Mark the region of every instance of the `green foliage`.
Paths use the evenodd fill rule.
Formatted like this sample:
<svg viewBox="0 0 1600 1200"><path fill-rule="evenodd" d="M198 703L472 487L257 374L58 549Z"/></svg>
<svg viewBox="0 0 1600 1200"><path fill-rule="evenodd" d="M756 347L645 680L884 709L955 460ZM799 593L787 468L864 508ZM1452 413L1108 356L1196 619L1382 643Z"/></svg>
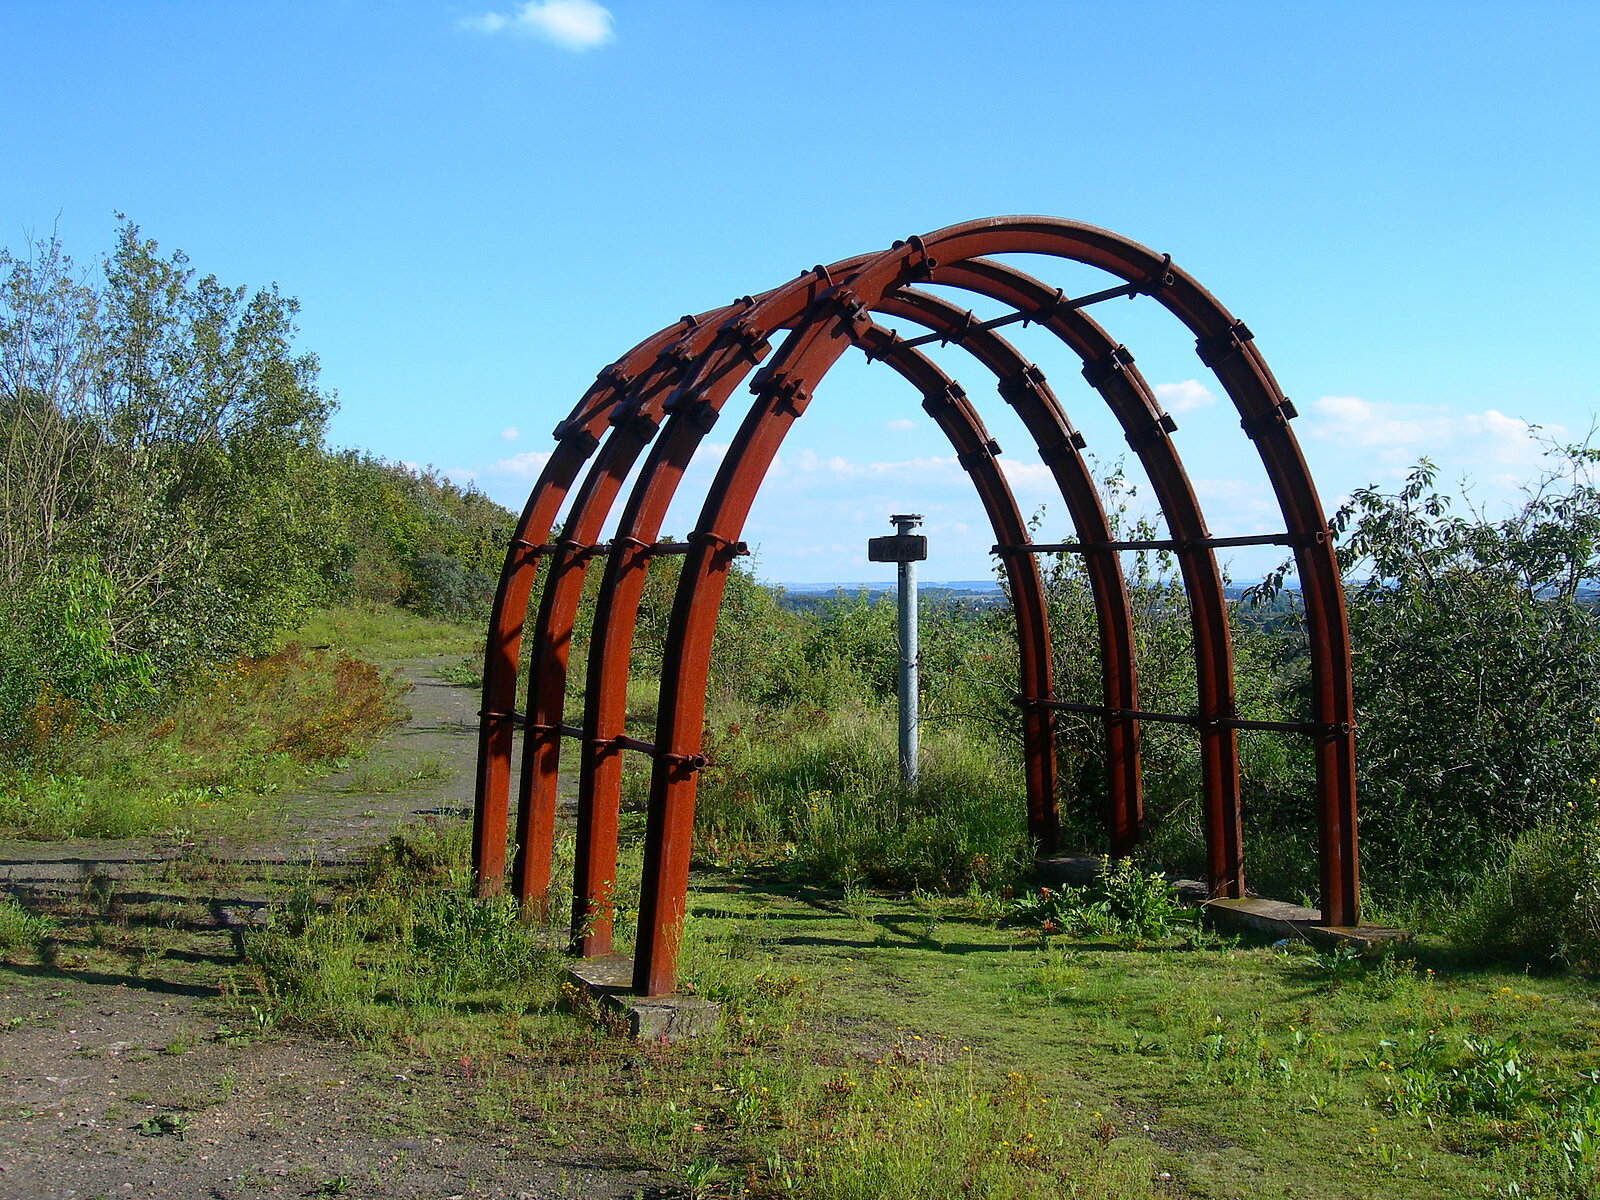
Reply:
<svg viewBox="0 0 1600 1200"><path fill-rule="evenodd" d="M1161 940L1194 924L1195 914L1183 905L1162 873L1144 871L1129 857L1114 862L1103 857L1100 874L1093 884L1055 889L1042 886L1015 900L1009 915L1010 921L1038 927L1045 936L1060 933L1076 936L1097 933L1126 938L1138 943Z"/></svg>
<svg viewBox="0 0 1600 1200"><path fill-rule="evenodd" d="M393 684L369 664L335 652L307 652L293 644L270 655L244 658L191 675L162 714L140 714L120 724L100 727L93 736L57 740L50 763L26 762L0 772L0 830L28 838L123 837L238 827L261 819L272 803L264 799L357 750L401 715Z"/></svg>
<svg viewBox="0 0 1600 1200"><path fill-rule="evenodd" d="M332 401L316 389L316 359L292 350L296 304L270 288L251 293L196 274L181 251L165 256L126 221L96 284L84 281L55 240L34 243L24 259L0 250L0 615L7 633L0 640L0 733L10 754L32 749L31 710L63 701L101 720L114 719L135 699L164 687L193 667L263 648L272 634L298 618L315 586L324 507L306 481Z"/></svg>
<svg viewBox="0 0 1600 1200"><path fill-rule="evenodd" d="M32 952L48 937L57 926L57 922L47 916L32 913L12 897L0 898L0 952L23 950Z"/></svg>
<svg viewBox="0 0 1600 1200"><path fill-rule="evenodd" d="M327 901L310 879L274 910L270 926L246 940L245 952L257 989L269 999L279 1020L313 1030L381 1042L405 1036L433 1020L483 1005L512 1013L534 1004L554 1005L563 960L555 946L524 921L515 898L475 899L466 869L466 828L416 830L392 839L373 858L357 887Z"/></svg>
<svg viewBox="0 0 1600 1200"><path fill-rule="evenodd" d="M1452 911L1449 930L1454 943L1468 953L1489 958L1504 957L1544 966L1563 964L1591 974L1600 970L1600 830L1591 805L1565 819L1534 826L1514 839L1498 861L1492 861Z"/></svg>
<svg viewBox="0 0 1600 1200"><path fill-rule="evenodd" d="M80 272L55 238L34 241L19 256L0 249L0 762L46 769L107 727L170 704L196 673L244 655L262 655L313 606L333 601L405 605L434 618L482 620L492 596L513 516L472 488L459 488L437 475L351 453L329 454L321 441L334 400L317 387L317 358L294 349L296 302L271 287L250 291L196 272L182 252L165 253L127 220L97 274Z"/></svg>
<svg viewBox="0 0 1600 1200"><path fill-rule="evenodd" d="M459 487L430 468L418 470L350 451L327 455L319 464L330 524L321 569L325 596L336 602L375 605L400 604L425 616L448 621L486 621L514 520L513 515L472 487Z"/></svg>
<svg viewBox="0 0 1600 1200"><path fill-rule="evenodd" d="M1564 814L1600 769L1600 612L1580 586L1600 576L1600 489L1594 481L1595 450L1550 450L1550 467L1514 514L1497 521L1459 514L1434 487L1434 468L1424 460L1396 495L1361 488L1335 517L1346 572L1358 711L1364 873L1389 891L1414 892L1471 878L1480 846Z"/></svg>
<svg viewBox="0 0 1600 1200"><path fill-rule="evenodd" d="M999 758L981 735L936 728L924 742L918 789L910 792L899 782L893 711L884 706L855 704L832 712L803 706L783 719L767 712L748 727L732 722L710 748L719 765L704 774L696 821L704 854L714 859L741 856L780 860L802 877L844 883L864 878L887 886L961 889L974 882L983 886L1012 878L1029 858L1021 783L1016 769Z"/></svg>

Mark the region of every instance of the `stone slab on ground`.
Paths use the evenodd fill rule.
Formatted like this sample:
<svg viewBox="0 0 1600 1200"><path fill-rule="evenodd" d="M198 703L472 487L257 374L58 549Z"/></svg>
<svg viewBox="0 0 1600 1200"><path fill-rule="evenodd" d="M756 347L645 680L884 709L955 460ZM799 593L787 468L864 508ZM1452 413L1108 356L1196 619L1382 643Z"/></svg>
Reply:
<svg viewBox="0 0 1600 1200"><path fill-rule="evenodd" d="M1258 897L1239 899L1211 899L1205 882L1176 878L1168 881L1183 902L1204 909L1206 918L1216 925L1280 938L1303 939L1327 945L1345 945L1362 954L1381 953L1385 948L1414 940L1414 935L1407 931L1374 925L1332 926L1323 923L1320 911L1300 905ZM1080 854L1057 854L1036 860L1035 877L1049 886L1085 886L1097 880L1104 870L1104 860L1099 856Z"/></svg>
<svg viewBox="0 0 1600 1200"><path fill-rule="evenodd" d="M573 962L567 972L567 981L584 990L601 1004L626 1018L631 1035L642 1041L674 1043L695 1039L715 1031L720 1019L720 1004L697 996L676 994L648 997L636 995L632 991L633 961L631 957L615 954Z"/></svg>
<svg viewBox="0 0 1600 1200"><path fill-rule="evenodd" d="M1414 940L1414 934L1408 931L1375 925L1337 926L1325 924L1318 910L1299 905L1259 898L1208 900L1202 906L1208 920L1216 924L1245 929L1280 938L1301 938L1327 945L1345 946L1363 954L1381 953L1386 948Z"/></svg>

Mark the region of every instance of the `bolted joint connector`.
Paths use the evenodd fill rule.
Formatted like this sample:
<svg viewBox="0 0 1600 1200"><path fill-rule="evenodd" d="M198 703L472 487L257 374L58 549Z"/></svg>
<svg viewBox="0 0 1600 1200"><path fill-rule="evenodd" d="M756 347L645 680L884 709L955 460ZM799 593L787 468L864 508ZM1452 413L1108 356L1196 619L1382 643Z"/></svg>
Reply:
<svg viewBox="0 0 1600 1200"><path fill-rule="evenodd" d="M1065 461L1076 458L1079 452L1086 448L1087 442L1083 434L1076 430L1069 429L1062 439L1040 447L1039 451L1041 459L1046 465L1053 467Z"/></svg>
<svg viewBox="0 0 1600 1200"><path fill-rule="evenodd" d="M967 399L967 395L959 383L952 381L941 388L924 393L922 406L930 415L937 416L959 407Z"/></svg>
<svg viewBox="0 0 1600 1200"><path fill-rule="evenodd" d="M1238 321L1221 333L1210 337L1196 338L1196 354L1206 366L1214 369L1240 351L1245 344L1253 340L1253 334L1242 321Z"/></svg>
<svg viewBox="0 0 1600 1200"><path fill-rule="evenodd" d="M672 391L663 406L663 412L680 418L704 431L709 431L718 420L718 410L705 398L699 389L680 387Z"/></svg>
<svg viewBox="0 0 1600 1200"><path fill-rule="evenodd" d="M855 327L859 328L871 323L871 312L856 292L846 286L841 285L831 290L824 298L825 302L835 308L845 320Z"/></svg>
<svg viewBox="0 0 1600 1200"><path fill-rule="evenodd" d="M1004 401L1014 406L1042 396L1046 385L1046 378L1042 370L1032 363L1020 370L999 380L998 391Z"/></svg>
<svg viewBox="0 0 1600 1200"><path fill-rule="evenodd" d="M592 558L608 553L610 549L610 543L585 544L572 539L563 539L557 543L557 549L565 551L571 560L580 563L586 562Z"/></svg>
<svg viewBox="0 0 1600 1200"><path fill-rule="evenodd" d="M559 443L572 445L586 456L599 446L599 437L585 427L584 422L578 418L569 418L557 424L552 435Z"/></svg>
<svg viewBox="0 0 1600 1200"><path fill-rule="evenodd" d="M882 361L894 357L899 351L902 340L898 333L889 329L879 328L868 337L858 340L857 344L867 361Z"/></svg>
<svg viewBox="0 0 1600 1200"><path fill-rule="evenodd" d="M908 280L920 280L929 278L938 266L938 261L927 253L923 238L918 235L912 235L907 240L894 242L891 249L908 249L909 253L905 257L904 267Z"/></svg>
<svg viewBox="0 0 1600 1200"><path fill-rule="evenodd" d="M686 536L686 543L692 546L704 545L729 557L740 557L749 556L750 552L748 545L742 541L735 541L709 530L696 530Z"/></svg>
<svg viewBox="0 0 1600 1200"><path fill-rule="evenodd" d="M1284 398L1281 402L1266 413L1257 416L1242 419L1240 425L1247 436L1253 440L1286 426L1287 422L1298 415L1296 408L1288 398Z"/></svg>
<svg viewBox="0 0 1600 1200"><path fill-rule="evenodd" d="M770 399L776 409L787 408L797 416L804 411L811 398L810 392L789 371L771 368L764 368L753 377L749 386L752 393Z"/></svg>
<svg viewBox="0 0 1600 1200"><path fill-rule="evenodd" d="M1153 443L1166 437L1178 429L1175 420L1168 414L1162 413L1147 425L1128 431L1126 437L1128 444L1136 453L1143 450Z"/></svg>
<svg viewBox="0 0 1600 1200"><path fill-rule="evenodd" d="M501 711L482 709L478 714L486 723L500 724L510 723L514 725L520 725L525 724L526 719L524 714L515 710L509 711Z"/></svg>
<svg viewBox="0 0 1600 1200"><path fill-rule="evenodd" d="M722 330L722 334L736 345L742 353L754 363L762 360L770 350L770 342L747 316L741 316L729 321Z"/></svg>
<svg viewBox="0 0 1600 1200"><path fill-rule="evenodd" d="M687 340L680 340L661 350L657 356L658 363L668 365L686 363L694 359L695 355L693 348Z"/></svg>
<svg viewBox="0 0 1600 1200"><path fill-rule="evenodd" d="M1082 370L1082 375L1091 386L1098 389L1114 377L1124 373L1135 361L1134 356L1126 347L1119 345L1108 353L1085 364Z"/></svg>
<svg viewBox="0 0 1600 1200"><path fill-rule="evenodd" d="M658 755L658 760L670 766L686 773L697 772L711 765L710 758L702 753L665 752Z"/></svg>
<svg viewBox="0 0 1600 1200"><path fill-rule="evenodd" d="M958 453L955 459L960 467L969 472L992 463L1000 452L999 444L991 439L972 450Z"/></svg>
<svg viewBox="0 0 1600 1200"><path fill-rule="evenodd" d="M1143 280L1133 286L1137 293L1153 296L1176 282L1175 275L1171 270L1172 258L1170 254L1163 254L1161 265ZM1136 293L1130 291L1130 298Z"/></svg>
<svg viewBox="0 0 1600 1200"><path fill-rule="evenodd" d="M622 401L614 408L607 419L611 425L632 434L644 443L653 439L659 427L659 423L657 419L644 411L638 400Z"/></svg>
<svg viewBox="0 0 1600 1200"><path fill-rule="evenodd" d="M601 370L596 377L595 388L606 388L617 391L623 391L632 383L635 377L622 369L618 363L612 363Z"/></svg>

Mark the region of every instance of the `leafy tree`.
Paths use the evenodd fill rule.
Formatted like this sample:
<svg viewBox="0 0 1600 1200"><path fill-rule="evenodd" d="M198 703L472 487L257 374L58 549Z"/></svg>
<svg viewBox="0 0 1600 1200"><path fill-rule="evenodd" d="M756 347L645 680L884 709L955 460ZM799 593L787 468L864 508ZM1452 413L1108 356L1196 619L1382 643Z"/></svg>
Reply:
<svg viewBox="0 0 1600 1200"><path fill-rule="evenodd" d="M1600 574L1600 492L1594 477L1600 454L1586 447L1550 448L1547 468L1511 514L1497 521L1457 507L1435 489L1435 468L1424 460L1397 493L1359 489L1336 516L1354 651L1364 869L1395 890L1414 891L1461 882L1478 869L1484 845L1563 815L1600 769L1600 617L1590 585Z"/></svg>
<svg viewBox="0 0 1600 1200"><path fill-rule="evenodd" d="M181 251L166 256L126 220L97 280L78 272L55 238L33 242L23 258L0 250L0 611L0 660L6 664L0 738L14 743L33 710L80 706L109 713L194 665L258 647L297 618L315 591L328 519L316 468L331 399L316 387L316 358L293 350L295 302L270 288L249 292L197 274ZM83 670L84 647L93 644L98 670Z"/></svg>

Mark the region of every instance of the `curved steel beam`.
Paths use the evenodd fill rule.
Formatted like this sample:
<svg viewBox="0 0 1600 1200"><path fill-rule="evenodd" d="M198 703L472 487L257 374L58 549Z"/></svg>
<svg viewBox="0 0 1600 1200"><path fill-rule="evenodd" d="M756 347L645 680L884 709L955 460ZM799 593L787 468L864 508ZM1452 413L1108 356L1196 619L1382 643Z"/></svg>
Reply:
<svg viewBox="0 0 1600 1200"><path fill-rule="evenodd" d="M651 335L602 372L555 432L558 444L536 482L512 532L492 606L486 640L474 806L473 867L476 890L480 896L499 892L503 884L511 757L517 717L516 699L519 655L524 620L538 564L558 512L583 465L593 453L618 396L663 347L696 323L705 323L716 313L684 319Z"/></svg>
<svg viewBox="0 0 1600 1200"><path fill-rule="evenodd" d="M907 288L889 294L876 310L892 315L907 315L928 327L952 333L951 341L970 352L998 378L1000 395L1015 408L1062 492L1073 525L1084 542L1107 542L1112 536L1092 472L1080 451L1085 441L1071 426L1043 374L994 332L975 328L971 314L933 295ZM1096 613L1102 660L1102 692L1106 708L1125 713L1138 710L1133 623L1125 583L1114 555L1092 555L1086 565ZM1110 851L1118 856L1128 853L1137 840L1142 818L1138 720L1104 721ZM1012 553L1002 559L1008 568L1020 561L1036 562L1032 554ZM1033 691L1023 679L1022 697L1052 698L1050 691ZM1040 705L1024 705L1022 710L1047 714L1052 710ZM980 278L968 290L990 294ZM938 267L928 282L947 282ZM1025 537L998 545L1019 545L1029 539ZM896 306L913 306L910 314L901 314ZM954 286L968 286L952 278Z"/></svg>
<svg viewBox="0 0 1600 1200"><path fill-rule="evenodd" d="M1169 435L1177 426L1162 410L1128 352L1083 311L1059 307L1060 292L1009 265L978 259L935 271L935 281L964 286L982 283L985 293L1027 314L1071 348L1084 362L1084 377L1101 394L1124 431L1127 442L1143 465L1166 521L1189 602L1196 671L1204 823L1209 889L1212 896L1243 897L1244 882L1237 731L1225 722L1237 716L1230 629L1223 581L1195 493ZM1108 723L1128 719L1111 716Z"/></svg>
<svg viewBox="0 0 1600 1200"><path fill-rule="evenodd" d="M610 952L616 849L616 818L620 788L620 765L611 749L622 730L627 668L645 562L681 473L668 472L661 479L654 454L619 525L595 616L584 728L585 768L580 776L579 850L574 890L573 945L585 957ZM947 435L966 469L973 475L998 540L1026 536L1026 526L993 457L994 443L956 384L917 351L896 347L893 333L873 326L861 343L870 356L883 358L923 393L925 405ZM1013 588L1019 611L1019 652L1027 685L1050 691L1049 634L1035 565L1029 562L1024 573L1015 574ZM1029 811L1046 814L1046 837L1053 833L1054 758L1049 714L1043 711L1024 730L1029 762ZM683 437L695 443L708 426L708 408ZM931 328L941 328L939 315L917 314L904 304L910 316ZM765 343L747 353L752 362L765 355ZM983 338L1004 345L994 334ZM703 403L721 403L709 395Z"/></svg>
<svg viewBox="0 0 1600 1200"><path fill-rule="evenodd" d="M694 772L673 768L697 756L706 665L728 562L718 552L736 541L762 478L789 428L807 406L814 385L868 322L867 311L888 291L929 275L939 259L962 261L997 253L1030 252L1068 258L1099 267L1127 281L1129 294L1150 293L1192 329L1203 361L1214 370L1240 412L1278 494L1306 586L1316 723L1324 730L1317 747L1324 919L1340 924L1358 921L1354 851L1353 712L1341 594L1324 516L1286 420L1292 412L1251 346L1248 331L1188 275L1144 247L1094 226L1031 217L972 222L899 244L864 264L847 282L826 288L778 356L752 383L758 398L717 474L699 523L700 545L689 552L676 596L663 675L656 769L653 773L635 987L649 995L671 989L675 971L676 939L686 891L694 788Z"/></svg>

